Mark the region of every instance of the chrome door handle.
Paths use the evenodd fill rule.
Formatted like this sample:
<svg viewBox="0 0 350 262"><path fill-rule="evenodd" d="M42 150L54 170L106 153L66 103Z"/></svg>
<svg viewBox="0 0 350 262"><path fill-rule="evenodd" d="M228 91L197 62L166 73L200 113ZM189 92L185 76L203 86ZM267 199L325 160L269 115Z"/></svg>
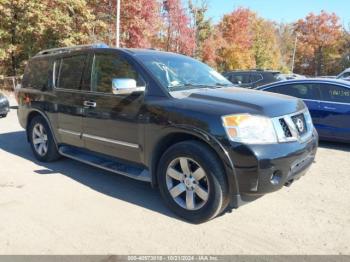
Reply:
<svg viewBox="0 0 350 262"><path fill-rule="evenodd" d="M94 108L95 108L97 104L95 103L97 102L91 101L84 101L84 103L83 103L85 107Z"/></svg>

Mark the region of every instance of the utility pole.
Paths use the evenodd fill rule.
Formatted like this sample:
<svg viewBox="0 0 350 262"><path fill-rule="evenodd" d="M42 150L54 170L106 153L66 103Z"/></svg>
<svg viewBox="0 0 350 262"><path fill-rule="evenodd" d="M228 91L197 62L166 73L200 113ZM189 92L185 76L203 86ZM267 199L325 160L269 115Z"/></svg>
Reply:
<svg viewBox="0 0 350 262"><path fill-rule="evenodd" d="M291 70L293 74L294 73L295 59L296 54L297 42L298 36L296 33L295 38L294 46L293 55L292 62L292 66Z"/></svg>
<svg viewBox="0 0 350 262"><path fill-rule="evenodd" d="M120 0L116 0L117 2L116 1L117 6L116 23L116 47L119 48L120 46Z"/></svg>

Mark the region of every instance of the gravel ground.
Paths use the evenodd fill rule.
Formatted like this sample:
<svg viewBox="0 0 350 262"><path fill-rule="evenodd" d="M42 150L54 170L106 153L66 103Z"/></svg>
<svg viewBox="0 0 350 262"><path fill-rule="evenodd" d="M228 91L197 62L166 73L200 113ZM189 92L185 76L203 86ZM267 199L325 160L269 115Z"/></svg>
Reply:
<svg viewBox="0 0 350 262"><path fill-rule="evenodd" d="M211 254L215 255L234 254L350 254L350 145L327 143L321 143L315 163L307 175L289 187L263 197L230 213L200 225L188 224L176 218L163 205L158 192L145 183L135 181L113 174L67 159L47 164L35 161L25 137L25 133L18 123L14 108L7 118L0 120L0 254Z"/></svg>

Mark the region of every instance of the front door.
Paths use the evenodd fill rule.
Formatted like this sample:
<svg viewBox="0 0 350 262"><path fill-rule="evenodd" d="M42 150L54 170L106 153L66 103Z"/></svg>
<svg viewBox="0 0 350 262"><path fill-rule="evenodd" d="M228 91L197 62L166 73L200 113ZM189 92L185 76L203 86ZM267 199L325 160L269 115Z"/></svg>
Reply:
<svg viewBox="0 0 350 262"><path fill-rule="evenodd" d="M98 52L97 50L92 59L91 84L91 92L85 94L85 105L83 123L83 138L85 146L89 150L105 154L122 159L138 163L141 161L141 146L143 143L143 132L139 124L140 113L143 103L145 82L136 69L124 58L119 55L115 52ZM125 86L119 88L114 84L121 81L135 82L135 88L125 89Z"/></svg>
<svg viewBox="0 0 350 262"><path fill-rule="evenodd" d="M320 84L321 96L321 101L320 105L322 113L321 123L324 128L325 135L324 136L329 138L350 141L350 89L341 86L329 84Z"/></svg>

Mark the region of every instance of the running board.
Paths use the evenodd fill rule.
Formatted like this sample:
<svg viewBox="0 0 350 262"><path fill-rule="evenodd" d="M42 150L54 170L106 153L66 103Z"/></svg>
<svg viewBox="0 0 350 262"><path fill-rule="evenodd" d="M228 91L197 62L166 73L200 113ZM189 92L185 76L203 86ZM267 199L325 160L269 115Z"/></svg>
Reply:
<svg viewBox="0 0 350 262"><path fill-rule="evenodd" d="M83 163L115 173L132 178L138 180L146 182L151 182L151 177L148 170L144 169L140 167L128 164L122 162L108 157L97 155L81 149L68 146L59 146L59 153L64 156Z"/></svg>

